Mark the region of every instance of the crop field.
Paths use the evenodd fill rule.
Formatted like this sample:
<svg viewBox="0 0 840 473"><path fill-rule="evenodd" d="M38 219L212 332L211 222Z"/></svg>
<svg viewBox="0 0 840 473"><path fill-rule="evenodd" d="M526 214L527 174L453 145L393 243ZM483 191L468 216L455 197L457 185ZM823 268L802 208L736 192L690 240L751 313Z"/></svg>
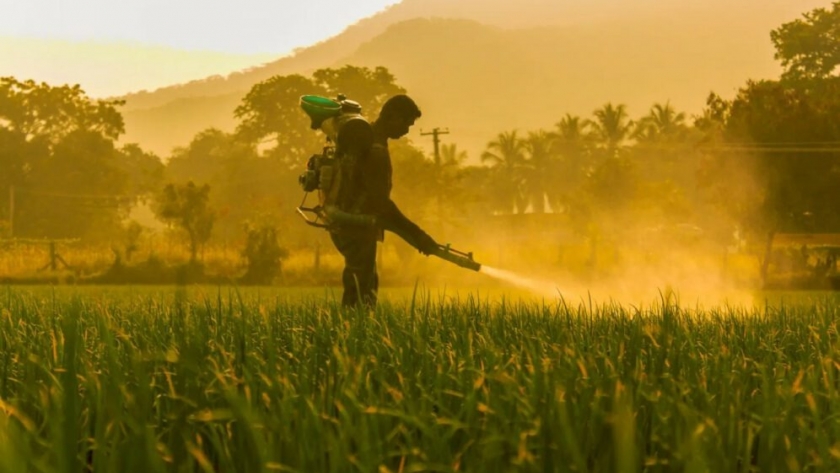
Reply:
<svg viewBox="0 0 840 473"><path fill-rule="evenodd" d="M838 299L819 293L790 300L778 298L755 306L683 307L667 296L647 306L577 303L474 294L387 293L376 311L343 311L329 291L240 290L232 288L134 289L7 287L0 291L0 472L407 472L411 471L708 472L838 471L840 467L840 345L838 341Z"/></svg>

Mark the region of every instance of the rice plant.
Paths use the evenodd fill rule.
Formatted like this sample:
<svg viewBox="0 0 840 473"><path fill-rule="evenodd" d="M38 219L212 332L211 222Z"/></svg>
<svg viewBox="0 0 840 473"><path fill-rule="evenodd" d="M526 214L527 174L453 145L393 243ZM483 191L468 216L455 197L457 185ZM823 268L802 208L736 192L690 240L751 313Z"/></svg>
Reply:
<svg viewBox="0 0 840 473"><path fill-rule="evenodd" d="M474 295L391 297L374 310L343 310L330 295L231 289L127 290L4 288L0 302L0 472L362 472L457 471L662 472L837 471L840 466L838 304L828 296L798 302L746 308L686 309L666 299L649 307L532 302Z"/></svg>

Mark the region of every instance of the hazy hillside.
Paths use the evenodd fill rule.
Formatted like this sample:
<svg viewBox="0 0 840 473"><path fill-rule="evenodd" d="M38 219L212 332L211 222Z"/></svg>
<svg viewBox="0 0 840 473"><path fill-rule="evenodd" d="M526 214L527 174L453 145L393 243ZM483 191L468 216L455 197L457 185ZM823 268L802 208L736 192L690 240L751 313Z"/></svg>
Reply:
<svg viewBox="0 0 840 473"><path fill-rule="evenodd" d="M385 63L423 105L425 113L421 127L448 126L453 133L446 138L463 145L475 157L495 133L512 128L524 130L552 126L565 112L589 116L594 109L609 101L627 104L633 117L641 115L655 102L671 101L680 111L699 112L710 90L729 95L748 78L774 77L780 72L772 56L773 50L767 35L738 35L749 26L743 18L718 19L712 32L702 23L687 24L653 19L632 23L612 22L582 27L552 27L524 30L502 30L460 20L413 20L396 25L346 59L335 64L349 63L370 66Z"/></svg>
<svg viewBox="0 0 840 473"><path fill-rule="evenodd" d="M276 74L307 73L320 67L351 64L388 67L421 102L426 113L420 126L449 126L454 133L449 137L474 153L497 132L514 127L525 129L553 124L564 112L587 114L606 101L628 103L634 116L641 114L655 101L671 100L677 107L695 113L711 89L728 95L748 78L771 77L778 73L768 31L812 8L830 3L812 0L744 0L737 3L691 0L677 4L656 0L617 3L611 0L571 1L526 0L518 3L481 0L408 0L348 29L341 35L258 69L126 97L127 141L135 141L165 156L173 146L186 144L195 133L210 126L231 130L234 125L232 110L251 85ZM422 20L402 21L420 16L466 17L497 26L489 26L470 21ZM471 107L452 105L469 99Z"/></svg>

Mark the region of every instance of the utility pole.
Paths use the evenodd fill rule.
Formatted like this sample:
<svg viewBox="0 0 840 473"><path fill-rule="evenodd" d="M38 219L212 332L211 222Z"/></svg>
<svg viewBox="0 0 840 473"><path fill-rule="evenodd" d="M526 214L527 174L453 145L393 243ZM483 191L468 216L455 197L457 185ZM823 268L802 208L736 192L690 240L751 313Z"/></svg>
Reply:
<svg viewBox="0 0 840 473"><path fill-rule="evenodd" d="M9 192L9 234L10 238L14 238L14 217L15 195L15 190L13 185L10 185Z"/></svg>
<svg viewBox="0 0 840 473"><path fill-rule="evenodd" d="M440 174L441 170L440 143L440 135L450 134L448 129L442 130L436 127L430 132L423 133L421 130L421 136L427 136L431 135L433 138L434 148L435 164L436 172ZM437 189L436 199L438 218L438 223L442 232L443 230L444 223L443 214L443 207L442 202L441 189Z"/></svg>
<svg viewBox="0 0 840 473"><path fill-rule="evenodd" d="M440 146L440 140L439 136L449 134L449 129L442 130L439 128L435 128L430 132L425 133L421 132L421 136L433 136L434 149L435 157L435 163L437 167L440 167L441 162L440 157L439 144Z"/></svg>

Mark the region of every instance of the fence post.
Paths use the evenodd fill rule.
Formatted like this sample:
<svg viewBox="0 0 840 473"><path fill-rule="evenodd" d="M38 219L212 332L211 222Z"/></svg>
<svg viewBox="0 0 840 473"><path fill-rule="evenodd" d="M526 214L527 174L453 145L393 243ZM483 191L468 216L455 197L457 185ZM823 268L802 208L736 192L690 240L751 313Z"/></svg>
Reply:
<svg viewBox="0 0 840 473"><path fill-rule="evenodd" d="M54 241L50 241L50 267L51 271L56 271L57 267L55 243Z"/></svg>
<svg viewBox="0 0 840 473"><path fill-rule="evenodd" d="M14 218L15 196L15 189L12 184L9 189L9 237L14 239Z"/></svg>

